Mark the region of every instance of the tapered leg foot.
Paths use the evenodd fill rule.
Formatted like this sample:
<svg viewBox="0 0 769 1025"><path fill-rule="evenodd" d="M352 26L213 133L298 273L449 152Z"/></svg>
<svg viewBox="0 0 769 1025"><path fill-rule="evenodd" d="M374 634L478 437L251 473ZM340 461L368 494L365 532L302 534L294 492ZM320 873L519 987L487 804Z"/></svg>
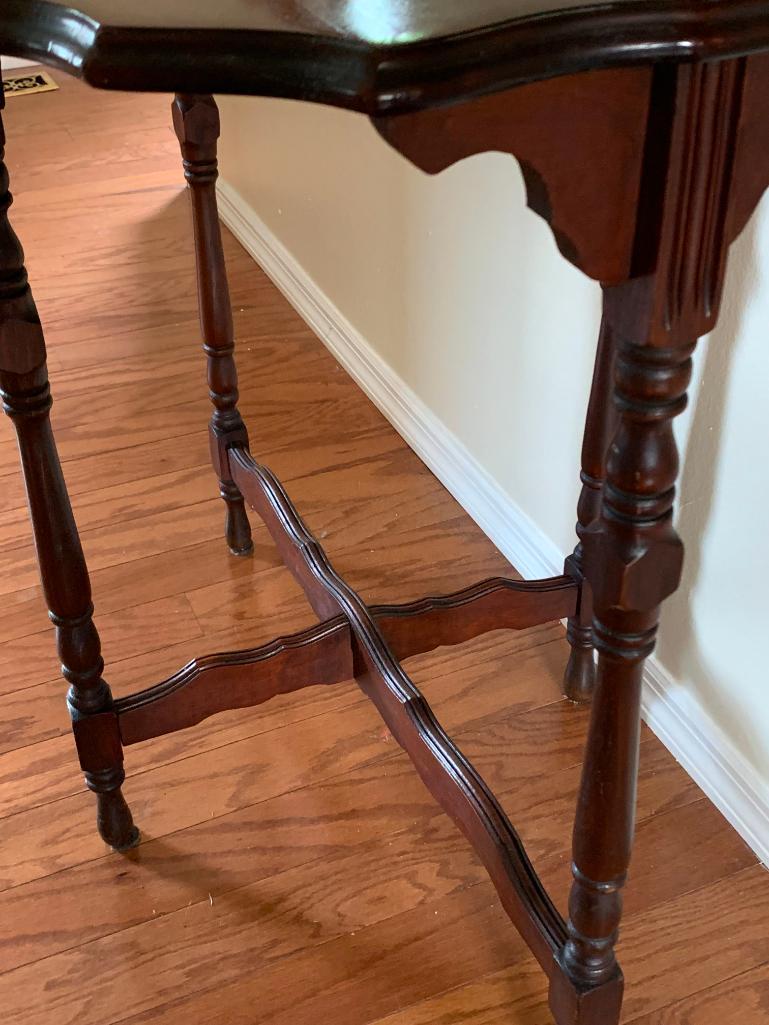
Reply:
<svg viewBox="0 0 769 1025"><path fill-rule="evenodd" d="M228 546L232 554L238 556L248 556L253 550L253 544L250 524L246 513L244 499L236 486L221 482L221 494L226 504L225 535Z"/></svg>
<svg viewBox="0 0 769 1025"><path fill-rule="evenodd" d="M140 833L133 821L131 812L123 796L121 786L108 790L96 790L97 806L97 828L105 843L117 851L126 851L137 846L140 839ZM90 789L94 789L95 780L86 776L86 782Z"/></svg>
<svg viewBox="0 0 769 1025"><path fill-rule="evenodd" d="M576 703L585 704L591 702L595 686L596 670L591 628L580 626L577 622L570 620L567 629L567 638L571 647L569 659L565 670L563 682L563 694L570 700Z"/></svg>

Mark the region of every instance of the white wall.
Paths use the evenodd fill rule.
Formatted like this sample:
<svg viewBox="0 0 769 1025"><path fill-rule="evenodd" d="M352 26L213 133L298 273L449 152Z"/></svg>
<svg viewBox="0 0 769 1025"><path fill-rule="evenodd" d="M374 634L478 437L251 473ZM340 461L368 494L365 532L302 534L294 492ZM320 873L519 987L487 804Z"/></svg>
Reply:
<svg viewBox="0 0 769 1025"><path fill-rule="evenodd" d="M33 61L23 58L19 58L3 56L0 59L0 63L4 72L32 66L36 66L40 62Z"/></svg>
<svg viewBox="0 0 769 1025"><path fill-rule="evenodd" d="M404 432L513 561L548 572L572 548L582 426L599 318L599 288L560 258L547 226L526 209L520 171L512 158L497 153L475 157L429 179L389 149L362 116L288 102L224 98L222 153L225 218L271 267L294 300L303 293L345 328L338 337L354 339L382 380L422 412L403 418ZM692 410L679 423L684 450L679 525L689 556L683 587L666 607L659 647L646 698L647 719L766 861L769 856L769 711L762 668L769 604L761 587L769 577L769 539L763 510L769 507L769 467L762 457L769 431L769 210L765 203L734 249L721 326L699 353ZM512 534L485 507L496 504L517 527ZM464 476L440 470L459 451ZM439 442L422 446L420 437L431 424ZM386 386L368 391L387 409ZM346 362L355 373L357 356Z"/></svg>

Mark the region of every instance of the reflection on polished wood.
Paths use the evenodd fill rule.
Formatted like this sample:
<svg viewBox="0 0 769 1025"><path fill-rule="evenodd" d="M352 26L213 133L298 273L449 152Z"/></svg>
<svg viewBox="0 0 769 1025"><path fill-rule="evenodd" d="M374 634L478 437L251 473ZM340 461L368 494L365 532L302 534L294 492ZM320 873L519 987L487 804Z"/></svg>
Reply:
<svg viewBox="0 0 769 1025"><path fill-rule="evenodd" d="M261 704L280 694L290 693L312 685L340 683L356 675L349 622L342 614L316 626L253 649L197 658L167 680L117 701L122 743L133 743L194 725L219 712ZM497 629L522 629L574 615L578 589L571 575L546 581L521 581L493 578L450 595L422 599L401 605L374 606L367 610L393 657L402 660L448 645L457 645ZM305 662L296 657L301 651Z"/></svg>
<svg viewBox="0 0 769 1025"><path fill-rule="evenodd" d="M374 711L352 684L308 689L211 719L202 727L131 747L127 785L145 840L130 857L106 856L75 774L57 666L38 585L10 425L0 422L0 524L5 612L0 630L0 817L0 1007L11 1025L50 1025L52 1010L83 1025L214 1023L270 1022L405 1025L453 1020L482 1025L549 1023L546 979L507 923L492 884L461 836L439 811ZM298 633L312 619L302 594L282 568L265 528L254 523L254 559L231 559L221 540L221 511L203 434L209 412L203 359L189 358L197 331L187 217L165 97L100 96L64 79L61 88L8 111L9 159L17 184L15 215L49 335L54 424L91 573L110 682L120 701L204 651L224 651ZM372 616L398 658L415 653L408 623L429 622L433 637L467 587L477 604L517 599L507 564L332 360L230 236L225 235L240 349L241 406L264 459L283 479L313 531L367 600L407 603L402 613L374 605ZM767 993L769 883L753 856L651 734L643 731L636 842L620 948L629 984L622 1020L651 1025L663 1020L690 1025L759 1024ZM568 844L588 712L560 700L560 677L568 650L559 626L493 634L414 658L408 673L497 793L562 915L569 886ZM555 583L543 592L557 616L570 614L570 591ZM421 594L456 596L425 607Z"/></svg>
<svg viewBox="0 0 769 1025"><path fill-rule="evenodd" d="M665 60L720 59L761 51L769 47L769 27L764 0L618 0L588 4L585 0L476 0L472 3L426 0L226 0L215 4L202 0L4 0L0 34L0 53L31 57L65 69L102 88L193 93L236 93L291 97L332 104L376 115L398 113L497 92L522 83L600 67L624 67Z"/></svg>

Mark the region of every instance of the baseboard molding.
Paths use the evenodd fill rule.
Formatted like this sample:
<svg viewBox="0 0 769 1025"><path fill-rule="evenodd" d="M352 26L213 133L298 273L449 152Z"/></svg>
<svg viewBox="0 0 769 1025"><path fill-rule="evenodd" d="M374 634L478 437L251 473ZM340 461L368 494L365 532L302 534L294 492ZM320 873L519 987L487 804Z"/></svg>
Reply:
<svg viewBox="0 0 769 1025"><path fill-rule="evenodd" d="M338 361L503 554L525 578L539 578L562 572L563 554L490 475L459 440L360 335L238 192L223 179L217 185L221 219L277 286ZM644 716L649 726L764 863L769 866L769 798L754 771L733 748L701 706L671 678L659 662L650 659L644 686Z"/></svg>
<svg viewBox="0 0 769 1025"><path fill-rule="evenodd" d="M643 714L647 724L750 847L765 866L769 867L769 802L765 786L753 767L749 764L697 701L693 693L676 682L655 657L647 661L644 683Z"/></svg>

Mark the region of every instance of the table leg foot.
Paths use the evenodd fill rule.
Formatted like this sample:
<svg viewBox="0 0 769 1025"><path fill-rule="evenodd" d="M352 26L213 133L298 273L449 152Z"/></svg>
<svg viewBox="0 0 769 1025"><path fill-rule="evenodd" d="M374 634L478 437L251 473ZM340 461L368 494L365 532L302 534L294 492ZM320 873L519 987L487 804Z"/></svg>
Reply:
<svg viewBox="0 0 769 1025"><path fill-rule="evenodd" d="M130 809L122 793L121 785L111 785L111 781L101 778L96 774L89 773L85 775L88 787L95 792L97 801L97 827L101 837L107 845L120 852L130 850L140 843L140 832L134 823Z"/></svg>
<svg viewBox="0 0 769 1025"><path fill-rule="evenodd" d="M596 671L591 628L582 627L570 620L567 630L567 636L571 649L563 680L563 692L566 698L575 703L586 704L592 700L595 684Z"/></svg>
<svg viewBox="0 0 769 1025"><path fill-rule="evenodd" d="M560 958L555 959L562 971L551 979L549 994L549 1003L556 1025L611 1025L619 1021L624 989L624 980L619 968L608 981L597 987L582 987L574 984Z"/></svg>
<svg viewBox="0 0 769 1025"><path fill-rule="evenodd" d="M253 543L250 524L246 513L244 500L238 488L233 484L222 481L220 485L220 493L226 504L225 531L225 538L231 554L238 556L246 556L251 554L253 550Z"/></svg>

